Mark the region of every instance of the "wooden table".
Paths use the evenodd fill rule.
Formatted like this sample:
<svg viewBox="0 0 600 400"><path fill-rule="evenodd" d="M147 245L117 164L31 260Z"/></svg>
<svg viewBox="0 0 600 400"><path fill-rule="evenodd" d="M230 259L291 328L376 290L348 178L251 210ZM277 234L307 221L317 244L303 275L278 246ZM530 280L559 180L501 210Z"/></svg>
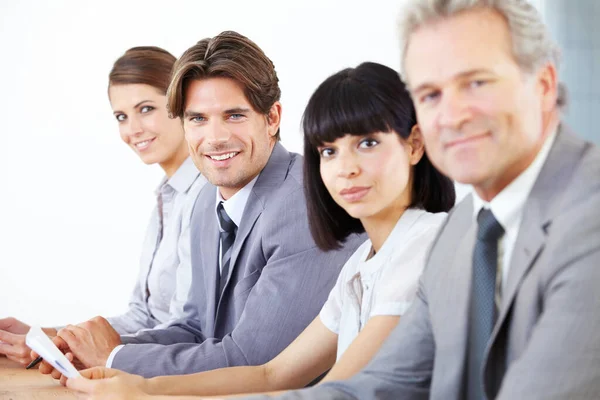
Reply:
<svg viewBox="0 0 600 400"><path fill-rule="evenodd" d="M37 369L27 370L22 366L9 360L4 357L0 357L0 400L28 400L49 399L58 400L75 399L79 398L75 393L62 386L56 381L49 376L40 374Z"/></svg>

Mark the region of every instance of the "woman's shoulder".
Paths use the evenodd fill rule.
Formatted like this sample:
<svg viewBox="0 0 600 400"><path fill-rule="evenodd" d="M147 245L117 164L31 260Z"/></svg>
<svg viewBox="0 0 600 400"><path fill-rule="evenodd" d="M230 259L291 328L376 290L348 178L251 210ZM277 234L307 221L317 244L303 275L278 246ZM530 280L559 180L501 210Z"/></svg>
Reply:
<svg viewBox="0 0 600 400"><path fill-rule="evenodd" d="M345 263L340 273L340 281L347 281L358 272L360 264L366 259L372 245L370 239L368 239L361 244Z"/></svg>
<svg viewBox="0 0 600 400"><path fill-rule="evenodd" d="M402 227L397 227L392 234L390 242L391 246L391 256L394 258L412 257L421 248L429 248L447 217L447 213L431 213L421 209L409 209L406 216L405 225Z"/></svg>
<svg viewBox="0 0 600 400"><path fill-rule="evenodd" d="M415 218L415 222L413 225L413 229L418 231L425 232L433 230L437 231L446 220L448 215L446 212L442 212L434 213L430 212L420 209L414 209L411 211L416 214Z"/></svg>

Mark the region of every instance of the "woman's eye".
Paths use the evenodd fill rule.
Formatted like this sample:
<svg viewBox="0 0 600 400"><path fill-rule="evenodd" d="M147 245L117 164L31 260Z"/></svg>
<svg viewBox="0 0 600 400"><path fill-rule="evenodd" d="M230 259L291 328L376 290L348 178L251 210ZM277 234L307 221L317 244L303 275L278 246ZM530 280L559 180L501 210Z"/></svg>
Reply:
<svg viewBox="0 0 600 400"><path fill-rule="evenodd" d="M125 120L126 119L126 115L124 114L119 114L115 116L117 120L117 121L121 122Z"/></svg>
<svg viewBox="0 0 600 400"><path fill-rule="evenodd" d="M364 139L359 143L359 147L362 148L370 148L374 147L379 143L377 140L371 139Z"/></svg>
<svg viewBox="0 0 600 400"><path fill-rule="evenodd" d="M150 106L143 106L140 111L142 112L140 113L146 113L151 111L154 110L154 107Z"/></svg>
<svg viewBox="0 0 600 400"><path fill-rule="evenodd" d="M323 148L319 150L319 152L322 158L328 158L334 155L334 150L330 148Z"/></svg>

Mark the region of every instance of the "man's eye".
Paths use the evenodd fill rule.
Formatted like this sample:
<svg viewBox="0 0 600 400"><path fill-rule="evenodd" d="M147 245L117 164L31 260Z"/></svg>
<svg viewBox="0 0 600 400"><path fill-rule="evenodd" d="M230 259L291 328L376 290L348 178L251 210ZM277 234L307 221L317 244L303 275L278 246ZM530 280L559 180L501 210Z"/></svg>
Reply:
<svg viewBox="0 0 600 400"><path fill-rule="evenodd" d="M440 92L438 91L434 91L436 92L431 92L426 94L422 96L420 100L422 103L426 103L434 101L440 96Z"/></svg>
<svg viewBox="0 0 600 400"><path fill-rule="evenodd" d="M477 88L482 86L486 84L487 82L483 80L473 80L475 81L471 81L469 85L470 85L471 88Z"/></svg>

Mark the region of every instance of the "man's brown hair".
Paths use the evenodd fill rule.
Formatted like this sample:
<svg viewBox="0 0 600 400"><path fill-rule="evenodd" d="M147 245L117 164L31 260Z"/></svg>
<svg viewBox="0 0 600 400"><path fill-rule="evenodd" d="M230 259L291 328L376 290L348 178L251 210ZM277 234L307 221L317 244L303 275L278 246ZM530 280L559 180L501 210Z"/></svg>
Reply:
<svg viewBox="0 0 600 400"><path fill-rule="evenodd" d="M268 116L274 103L279 101L281 93L278 83L278 79L273 63L255 43L246 37L234 31L225 31L212 38L205 38L184 52L174 66L172 79L167 93L168 107L171 117L178 117L183 118L185 103L185 94L190 81L219 77L223 77L233 79L242 85L245 96L255 111L264 115ZM279 129L276 135L276 140L280 139Z"/></svg>

